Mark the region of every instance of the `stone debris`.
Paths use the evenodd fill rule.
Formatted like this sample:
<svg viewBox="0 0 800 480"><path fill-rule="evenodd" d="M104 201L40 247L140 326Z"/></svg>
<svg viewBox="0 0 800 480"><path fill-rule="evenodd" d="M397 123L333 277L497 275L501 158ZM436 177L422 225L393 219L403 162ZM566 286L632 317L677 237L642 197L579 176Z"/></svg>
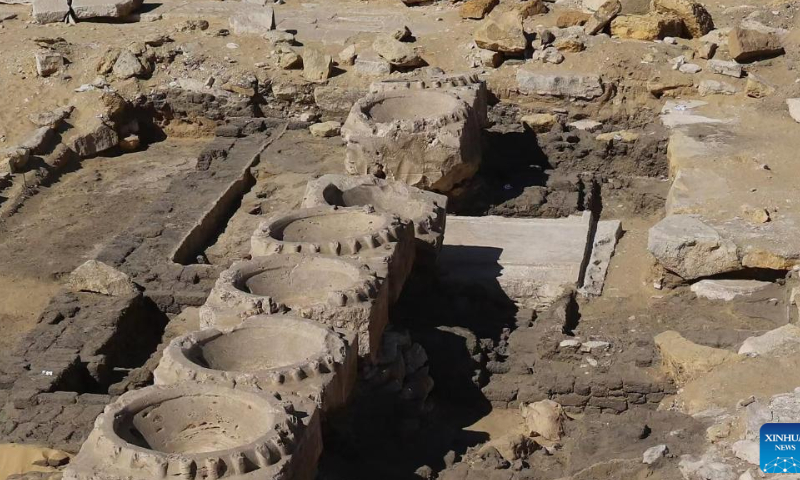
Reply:
<svg viewBox="0 0 800 480"><path fill-rule="evenodd" d="M520 13L516 11L510 11L496 16L491 16L483 21L474 32L474 39L478 47L510 55L518 55L523 53L526 48L526 40L523 28L523 19Z"/></svg>
<svg viewBox="0 0 800 480"><path fill-rule="evenodd" d="M303 68L303 75L305 79L314 82L325 82L330 76L333 63L331 56L323 53L318 50L313 48L305 47L302 54Z"/></svg>
<svg viewBox="0 0 800 480"><path fill-rule="evenodd" d="M309 129L312 135L319 137L329 137L338 136L340 132L341 127L341 123L334 121L327 122L317 123L310 126Z"/></svg>
<svg viewBox="0 0 800 480"><path fill-rule="evenodd" d="M272 7L265 6L263 9L253 9L253 11L248 11L246 14L242 13L231 16L229 21L231 30L235 35L244 35L248 34L255 35L260 35L276 29L276 24L274 11Z"/></svg>
<svg viewBox="0 0 800 480"><path fill-rule="evenodd" d="M748 97L757 98L762 98L770 96L776 92L776 88L772 83L761 77L751 72L752 73L748 73L745 89L745 93Z"/></svg>
<svg viewBox="0 0 800 480"><path fill-rule="evenodd" d="M736 87L728 83L714 80L702 80L698 86L698 92L701 96L714 95L732 95L737 93Z"/></svg>
<svg viewBox="0 0 800 480"><path fill-rule="evenodd" d="M643 458L642 463L649 465L654 465L669 453L669 448L665 444L661 444L653 447L648 448L643 454Z"/></svg>
<svg viewBox="0 0 800 480"><path fill-rule="evenodd" d="M521 93L527 94L591 100L602 95L604 90L600 76L591 74L585 75L563 75L539 73L526 69L520 68L517 72L517 82Z"/></svg>
<svg viewBox="0 0 800 480"><path fill-rule="evenodd" d="M691 289L698 297L705 298L711 300L731 301L739 297L751 295L772 285L773 283L753 280L736 280L714 279L705 279L692 284Z"/></svg>
<svg viewBox="0 0 800 480"><path fill-rule="evenodd" d="M355 44L351 44L343 49L338 55L339 64L342 65L349 66L354 65L357 56L357 52Z"/></svg>
<svg viewBox="0 0 800 480"><path fill-rule="evenodd" d="M89 260L74 270L69 277L69 283L70 287L77 291L85 291L114 296L120 296L138 294L139 292L129 276L110 266L101 262L94 260Z"/></svg>
<svg viewBox="0 0 800 480"><path fill-rule="evenodd" d="M425 63L413 47L407 43L402 42L389 35L380 35L375 40L372 45L373 50L390 64L395 67L404 68L411 68L423 66Z"/></svg>
<svg viewBox="0 0 800 480"><path fill-rule="evenodd" d="M391 64L383 58L373 51L368 51L359 54L355 60L354 67L357 72L362 75L377 77L387 75L391 73Z"/></svg>
<svg viewBox="0 0 800 480"><path fill-rule="evenodd" d="M728 38L728 47L729 53L732 59L739 63L749 63L754 61L772 57L783 54L784 50L779 39L775 34L762 32L757 30L744 28L737 26L730 31Z"/></svg>
<svg viewBox="0 0 800 480"><path fill-rule="evenodd" d="M652 4L655 11L661 13L671 14L676 16L682 20L689 34L694 38L698 38L704 36L714 29L714 23L710 14L703 5L695 0L653 0Z"/></svg>
<svg viewBox="0 0 800 480"><path fill-rule="evenodd" d="M584 26L585 31L589 35L594 35L605 29L611 22L622 10L622 6L619 0L607 0L594 13Z"/></svg>
<svg viewBox="0 0 800 480"><path fill-rule="evenodd" d="M677 331L665 331L655 337L654 341L661 355L662 367L665 371L677 384L682 385L701 376L719 366L725 363L738 361L738 355L732 352L696 344L682 337Z"/></svg>
<svg viewBox="0 0 800 480"><path fill-rule="evenodd" d="M611 21L610 28L611 35L621 38L625 38L641 40L652 40L663 39L670 36L679 36L683 30L684 26L682 20L676 16L668 14L650 13L644 15L621 15L616 17Z"/></svg>
<svg viewBox="0 0 800 480"><path fill-rule="evenodd" d="M730 76L736 78L741 78L743 75L743 69L742 65L732 61L714 60L710 60L706 63L706 67L710 72L722 75Z"/></svg>
<svg viewBox="0 0 800 480"><path fill-rule="evenodd" d="M459 13L462 18L469 19L482 19L500 2L497 0L468 0L459 8Z"/></svg>

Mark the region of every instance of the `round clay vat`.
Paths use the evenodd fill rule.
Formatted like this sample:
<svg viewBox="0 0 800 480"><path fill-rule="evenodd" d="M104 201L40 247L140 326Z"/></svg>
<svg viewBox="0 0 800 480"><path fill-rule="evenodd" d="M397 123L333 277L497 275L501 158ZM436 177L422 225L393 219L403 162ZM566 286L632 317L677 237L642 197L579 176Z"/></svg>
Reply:
<svg viewBox="0 0 800 480"><path fill-rule="evenodd" d="M227 332L214 329L207 329L190 333L173 339L164 351L162 360L155 372L156 384L183 382L187 380L208 384L254 387L260 389L268 389L272 386L293 383L334 372L337 365L344 361L346 353L346 342L331 328L314 321L286 315L271 316L259 315L247 319L239 326Z"/></svg>
<svg viewBox="0 0 800 480"><path fill-rule="evenodd" d="M300 209L273 217L261 224L251 238L251 252L254 256L269 255L276 253L318 253L330 255L353 255L365 250L376 249L404 239L411 240L413 233L409 222L389 213L376 211L371 205L343 208L336 206L322 206Z"/></svg>
<svg viewBox="0 0 800 480"><path fill-rule="evenodd" d="M212 385L183 384L167 386L154 386L127 393L108 406L95 422L95 428L86 443L92 447L85 455L82 448L77 464L92 463L122 467L139 478L182 478L191 479L235 477L262 470L256 478L270 478L282 469L292 451L291 445L302 427L289 404L283 404L273 397Z"/></svg>

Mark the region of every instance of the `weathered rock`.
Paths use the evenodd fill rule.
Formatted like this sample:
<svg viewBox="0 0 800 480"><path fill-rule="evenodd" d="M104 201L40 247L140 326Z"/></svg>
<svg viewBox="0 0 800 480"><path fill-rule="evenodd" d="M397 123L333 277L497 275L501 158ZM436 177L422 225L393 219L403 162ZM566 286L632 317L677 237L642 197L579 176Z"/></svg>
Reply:
<svg viewBox="0 0 800 480"><path fill-rule="evenodd" d="M712 59L718 47L716 43L710 42L701 42L695 49L695 57L703 59Z"/></svg>
<svg viewBox="0 0 800 480"><path fill-rule="evenodd" d="M35 22L40 24L53 23L62 23L70 12L68 0L33 0L32 15Z"/></svg>
<svg viewBox="0 0 800 480"><path fill-rule="evenodd" d="M413 36L411 30L406 26L401 26L397 28L394 31L391 36L395 39L399 41L409 41Z"/></svg>
<svg viewBox="0 0 800 480"><path fill-rule="evenodd" d="M469 0L463 4L459 10L459 13L462 18L469 19L483 19L499 2L499 0Z"/></svg>
<svg viewBox="0 0 800 480"><path fill-rule="evenodd" d="M533 16L548 13L548 8L543 0L527 0L517 7L517 11L519 12L523 19L526 19Z"/></svg>
<svg viewBox="0 0 800 480"><path fill-rule="evenodd" d="M388 62L373 51L369 51L358 55L355 61L354 67L357 73L368 76L379 76L391 74L391 66Z"/></svg>
<svg viewBox="0 0 800 480"><path fill-rule="evenodd" d="M291 69L300 68L303 64L303 60L301 56L294 52L288 52L280 55L278 63L281 68L286 70Z"/></svg>
<svg viewBox="0 0 800 480"><path fill-rule="evenodd" d="M305 79L314 82L324 82L331 76L332 60L331 56L325 54L313 48L305 47L302 54L303 64L303 75Z"/></svg>
<svg viewBox="0 0 800 480"><path fill-rule="evenodd" d="M621 38L626 38L642 40L653 40L662 39L668 36L679 36L684 28L683 21L675 15L654 13L650 13L645 15L624 15L618 16L612 20L610 28L611 35Z"/></svg>
<svg viewBox="0 0 800 480"><path fill-rule="evenodd" d="M613 19L621 12L622 6L619 0L607 0L591 17L584 26L584 28L587 34L592 35L599 33L606 28Z"/></svg>
<svg viewBox="0 0 800 480"><path fill-rule="evenodd" d="M563 422L565 415L561 405L551 400L544 400L521 406L521 415L525 421L525 433L534 436L540 436L547 440L555 442L560 441L563 430Z"/></svg>
<svg viewBox="0 0 800 480"><path fill-rule="evenodd" d="M561 13L556 20L556 26L559 28L566 28L574 26L583 26L591 18L591 14L579 11L572 10Z"/></svg>
<svg viewBox="0 0 800 480"><path fill-rule="evenodd" d="M235 35L242 35L246 34L259 35L276 29L276 22L273 8L269 6L265 6L261 8L254 8L246 13L241 13L231 16L229 21L231 30Z"/></svg>
<svg viewBox="0 0 800 480"><path fill-rule="evenodd" d="M759 453L760 447L758 442L747 440L742 440L735 442L732 446L732 451L736 457L754 465L759 465L760 451Z"/></svg>
<svg viewBox="0 0 800 480"><path fill-rule="evenodd" d="M357 54L355 44L351 44L344 49L338 54L339 64L349 66L354 65Z"/></svg>
<svg viewBox="0 0 800 480"><path fill-rule="evenodd" d="M68 147L75 152L82 158L90 157L107 150L111 149L119 144L119 137L116 131L104 123L98 118L94 118L87 124L80 126L80 130L67 140Z"/></svg>
<svg viewBox="0 0 800 480"><path fill-rule="evenodd" d="M695 74L700 72L703 68L698 65L693 63L685 63L681 64L678 70L683 73L691 74Z"/></svg>
<svg viewBox="0 0 800 480"><path fill-rule="evenodd" d="M577 130L585 131L590 132L594 132L598 131L602 129L603 123L599 122L589 119L581 119L583 120L573 121L567 125Z"/></svg>
<svg viewBox="0 0 800 480"><path fill-rule="evenodd" d="M77 291L85 291L114 296L118 296L129 295L138 293L138 290L128 275L104 263L94 260L89 260L77 268L70 274L68 282L71 288Z"/></svg>
<svg viewBox="0 0 800 480"><path fill-rule="evenodd" d="M786 100L787 105L789 114L796 122L800 123L800 98L792 98Z"/></svg>
<svg viewBox="0 0 800 480"><path fill-rule="evenodd" d="M643 463L648 465L652 465L656 463L669 453L669 448L665 444L661 444L648 448L643 454Z"/></svg>
<svg viewBox="0 0 800 480"><path fill-rule="evenodd" d="M504 58L502 53L489 50L482 49L478 49L478 56L480 60L482 65L488 67L495 68L499 67L502 63Z"/></svg>
<svg viewBox="0 0 800 480"><path fill-rule="evenodd" d="M752 98L763 98L771 95L775 93L776 89L773 85L763 78L752 73L748 73L745 89L745 94Z"/></svg>
<svg viewBox="0 0 800 480"><path fill-rule="evenodd" d="M546 49L540 50L535 51L531 58L531 61L540 61L545 63L558 64L562 63L566 58L554 47L547 47Z"/></svg>
<svg viewBox="0 0 800 480"><path fill-rule="evenodd" d="M634 143L639 138L639 134L633 131L627 130L621 130L619 131L610 132L606 133L602 133L596 136L595 139L600 142L607 143L613 142L628 143Z"/></svg>
<svg viewBox="0 0 800 480"><path fill-rule="evenodd" d="M309 128L311 134L318 137L331 137L339 135L341 127L340 123L336 121L329 121L311 125Z"/></svg>
<svg viewBox="0 0 800 480"><path fill-rule="evenodd" d="M737 480L737 474L731 466L716 460L714 457L704 456L695 460L692 456L684 455L679 463L679 469L685 480Z"/></svg>
<svg viewBox="0 0 800 480"><path fill-rule="evenodd" d="M144 0L71 0L71 8L74 15L79 20L95 18L121 18L130 15L140 7Z"/></svg>
<svg viewBox="0 0 800 480"><path fill-rule="evenodd" d="M648 249L664 267L687 280L703 277L736 270L740 268L736 245L730 240L724 238L714 229L696 217L688 215L669 215L649 230Z"/></svg>
<svg viewBox="0 0 800 480"><path fill-rule="evenodd" d="M738 352L741 355L753 354L758 355L767 355L772 352L793 344L800 344L800 327L793 324L788 324L781 327L769 331L760 336L748 337L743 343Z"/></svg>
<svg viewBox="0 0 800 480"><path fill-rule="evenodd" d="M692 284L691 289L698 297L714 300L731 301L738 297L750 295L771 285L772 283L753 280L736 280L714 279L706 279Z"/></svg>
<svg viewBox="0 0 800 480"><path fill-rule="evenodd" d="M673 14L682 19L688 32L692 37L697 38L709 33L714 27L713 21L711 15L702 4L694 0L652 0L652 8L655 12Z"/></svg>
<svg viewBox="0 0 800 480"><path fill-rule="evenodd" d="M752 29L747 29L737 26L730 31L728 38L728 47L731 58L737 62L742 63L747 63L783 54L784 50L777 36L773 33L768 33Z"/></svg>
<svg viewBox="0 0 800 480"><path fill-rule="evenodd" d="M585 47L583 40L575 37L560 37L553 42L553 46L558 50L562 52L570 52L575 53L583 51Z"/></svg>
<svg viewBox="0 0 800 480"><path fill-rule="evenodd" d="M726 82L722 82L714 80L702 80L698 86L698 91L701 96L704 96L717 94L732 95L736 93L736 88L732 85Z"/></svg>
<svg viewBox="0 0 800 480"><path fill-rule="evenodd" d="M145 68L134 53L127 49L123 49L119 54L113 66L112 71L115 77L121 79L125 79L142 76L147 72Z"/></svg>
<svg viewBox="0 0 800 480"><path fill-rule="evenodd" d="M276 30L272 30L262 34L261 37L268 42L275 45L288 44L293 44L295 40L295 35L289 32Z"/></svg>
<svg viewBox="0 0 800 480"><path fill-rule="evenodd" d="M59 53L47 50L36 52L35 59L37 74L42 77L47 77L56 73L64 66L64 57Z"/></svg>
<svg viewBox="0 0 800 480"><path fill-rule="evenodd" d="M324 111L333 114L345 116L350 110L355 102L363 96L365 92L359 89L349 89L333 86L322 85L324 86L319 86L314 89L314 100L317 106Z"/></svg>
<svg viewBox="0 0 800 480"><path fill-rule="evenodd" d="M30 158L30 153L27 149L21 148L9 148L0 150L0 170L6 169L8 173L18 173L24 171L25 168Z"/></svg>
<svg viewBox="0 0 800 480"><path fill-rule="evenodd" d="M35 125L39 127L55 127L60 125L62 121L68 117L75 108L71 106L60 107L51 111L32 114L28 116L28 119Z"/></svg>
<svg viewBox="0 0 800 480"><path fill-rule="evenodd" d="M480 453L486 448L495 448L505 460L512 462L519 459L526 459L540 447L531 437L517 433L510 433L487 443L479 452Z"/></svg>
<svg viewBox="0 0 800 480"><path fill-rule="evenodd" d="M655 344L661 356L662 367L665 371L678 385L682 385L707 373L724 363L737 361L740 357L735 353L725 350L708 347L696 344L682 337L677 331L667 331L657 335L654 339Z"/></svg>
<svg viewBox="0 0 800 480"><path fill-rule="evenodd" d="M709 60L706 64L707 70L717 74L729 76L736 78L741 78L743 74L743 66L733 61L713 60Z"/></svg>
<svg viewBox="0 0 800 480"><path fill-rule="evenodd" d="M491 17L483 21L474 33L474 39L477 45L481 48L508 54L514 55L523 53L526 48L526 40L523 28L523 20L521 14L516 11L509 11L493 18Z"/></svg>
<svg viewBox="0 0 800 480"><path fill-rule="evenodd" d="M372 45L374 51L392 65L396 67L405 68L412 68L425 65L424 61L412 46L407 43L399 41L388 35L379 35L374 41Z"/></svg>
<svg viewBox="0 0 800 480"><path fill-rule="evenodd" d="M532 114L523 116L521 120L524 126L536 133L548 133L554 125L558 122L558 118L552 114Z"/></svg>
<svg viewBox="0 0 800 480"><path fill-rule="evenodd" d="M55 129L52 127L40 127L30 134L26 138L19 146L21 148L26 150L32 154L36 155L40 155L45 153L52 149L57 140L55 138Z"/></svg>
<svg viewBox="0 0 800 480"><path fill-rule="evenodd" d="M524 94L530 94L589 100L599 97L603 94L603 86L600 76L595 74L583 75L575 74L571 75L545 74L521 68L517 72L517 81L520 92Z"/></svg>

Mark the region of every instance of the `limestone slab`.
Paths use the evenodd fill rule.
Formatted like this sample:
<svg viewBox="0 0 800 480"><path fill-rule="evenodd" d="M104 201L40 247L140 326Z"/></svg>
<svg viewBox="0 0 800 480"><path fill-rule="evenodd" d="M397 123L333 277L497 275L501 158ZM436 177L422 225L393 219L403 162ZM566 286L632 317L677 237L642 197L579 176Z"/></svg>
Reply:
<svg viewBox="0 0 800 480"><path fill-rule="evenodd" d="M501 289L510 299L526 305L539 306L548 304L567 288L580 286L592 222L590 213L561 219L520 219L491 216L481 217L449 217L440 263L443 280L463 284L475 283Z"/></svg>
<svg viewBox="0 0 800 480"><path fill-rule="evenodd" d="M609 267L610 261L622 232L621 222L617 220L598 221L594 237L591 254L586 269L581 289L581 293L587 296L599 296L602 292L606 275Z"/></svg>

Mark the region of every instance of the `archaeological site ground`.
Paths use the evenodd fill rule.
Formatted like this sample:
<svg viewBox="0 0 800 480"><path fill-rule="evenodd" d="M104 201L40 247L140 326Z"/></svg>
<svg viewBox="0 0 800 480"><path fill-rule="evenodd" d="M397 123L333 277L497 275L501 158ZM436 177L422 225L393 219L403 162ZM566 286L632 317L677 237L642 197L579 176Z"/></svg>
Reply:
<svg viewBox="0 0 800 480"><path fill-rule="evenodd" d="M762 464L761 426L800 421L800 17L796 0L0 0L0 480L755 480L775 478L800 480L800 452Z"/></svg>

